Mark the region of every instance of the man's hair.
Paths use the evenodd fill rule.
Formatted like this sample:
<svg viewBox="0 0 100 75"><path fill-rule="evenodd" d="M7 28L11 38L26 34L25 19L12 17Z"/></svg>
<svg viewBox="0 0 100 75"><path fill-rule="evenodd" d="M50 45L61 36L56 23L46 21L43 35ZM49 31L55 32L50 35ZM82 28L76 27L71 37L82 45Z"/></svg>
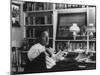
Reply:
<svg viewBox="0 0 100 75"><path fill-rule="evenodd" d="M35 37L38 39L41 39L41 36L44 31L50 31L46 28L41 28L43 27L36 29L35 33Z"/></svg>

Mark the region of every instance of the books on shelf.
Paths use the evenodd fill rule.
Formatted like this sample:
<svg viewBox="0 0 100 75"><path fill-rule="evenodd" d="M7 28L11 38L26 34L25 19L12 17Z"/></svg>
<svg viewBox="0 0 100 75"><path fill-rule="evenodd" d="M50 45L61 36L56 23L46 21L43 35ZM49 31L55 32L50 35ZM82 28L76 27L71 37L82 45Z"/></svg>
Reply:
<svg viewBox="0 0 100 75"><path fill-rule="evenodd" d="M56 9L65 9L65 4L59 3L56 4Z"/></svg>
<svg viewBox="0 0 100 75"><path fill-rule="evenodd" d="M48 24L52 24L52 14L48 15L44 15L40 16L29 16L25 17L26 26L27 25L40 25L43 24L41 25L45 24L44 25Z"/></svg>
<svg viewBox="0 0 100 75"><path fill-rule="evenodd" d="M29 28L27 29L26 30L26 38L35 38L35 28Z"/></svg>
<svg viewBox="0 0 100 75"><path fill-rule="evenodd" d="M36 28L26 28L26 38L32 39L36 38L35 37L36 32L39 32L37 31L41 29L41 26L40 28L38 27ZM49 33L49 38L53 38L53 28L49 27L48 29ZM47 28L46 27L46 29L47 29Z"/></svg>
<svg viewBox="0 0 100 75"><path fill-rule="evenodd" d="M53 28L51 27L49 27L49 37L53 37Z"/></svg>
<svg viewBox="0 0 100 75"><path fill-rule="evenodd" d="M56 9L63 9L76 8L86 8L86 5L73 4L66 4L60 3L56 3Z"/></svg>
<svg viewBox="0 0 100 75"><path fill-rule="evenodd" d="M25 18L26 24L27 25L33 25L34 23L34 17L31 16L30 18L30 16Z"/></svg>
<svg viewBox="0 0 100 75"><path fill-rule="evenodd" d="M30 37L30 33L29 29L26 29L26 38L29 38Z"/></svg>
<svg viewBox="0 0 100 75"><path fill-rule="evenodd" d="M49 3L37 2L25 2L23 5L23 11L32 11L45 10L52 10L53 8L53 3Z"/></svg>
<svg viewBox="0 0 100 75"><path fill-rule="evenodd" d="M43 16L37 16L39 17L35 17L35 24L45 24L45 17Z"/></svg>
<svg viewBox="0 0 100 75"><path fill-rule="evenodd" d="M44 2L45 3L41 2L25 2L23 5L23 11L32 11L45 10L52 10L53 8L53 3L50 3ZM86 8L86 5L73 4L69 4L59 3L55 3L56 6L55 9L63 9L76 8Z"/></svg>
<svg viewBox="0 0 100 75"><path fill-rule="evenodd" d="M35 5L35 10L44 10L44 3L40 2L37 2Z"/></svg>
<svg viewBox="0 0 100 75"><path fill-rule="evenodd" d="M53 24L52 19L53 21L52 14L48 15L47 16L47 24Z"/></svg>
<svg viewBox="0 0 100 75"><path fill-rule="evenodd" d="M32 11L32 3L30 2L28 3L27 4L28 8L27 6L27 11Z"/></svg>
<svg viewBox="0 0 100 75"><path fill-rule="evenodd" d="M78 43L76 42L72 43L67 41L68 42L63 41L65 42L56 42L56 51L58 52L60 50L64 50L66 48L67 51L71 50L71 51L75 52L75 50L80 49L85 50L86 52L87 48L87 43L86 42L82 42ZM89 46L89 52L94 51L96 51L96 44L94 43L90 43Z"/></svg>
<svg viewBox="0 0 100 75"><path fill-rule="evenodd" d="M53 3L44 3L44 10L52 10L53 8Z"/></svg>
<svg viewBox="0 0 100 75"><path fill-rule="evenodd" d="M65 42L66 41L62 42L56 42L56 48L57 52L59 50L64 50L65 48L70 50L73 51L77 49L81 49L86 50L87 48L87 44L82 42L78 43L76 42L72 43L67 41Z"/></svg>
<svg viewBox="0 0 100 75"><path fill-rule="evenodd" d="M33 9L33 7L34 3L30 2L25 2L23 5L23 11L32 11Z"/></svg>

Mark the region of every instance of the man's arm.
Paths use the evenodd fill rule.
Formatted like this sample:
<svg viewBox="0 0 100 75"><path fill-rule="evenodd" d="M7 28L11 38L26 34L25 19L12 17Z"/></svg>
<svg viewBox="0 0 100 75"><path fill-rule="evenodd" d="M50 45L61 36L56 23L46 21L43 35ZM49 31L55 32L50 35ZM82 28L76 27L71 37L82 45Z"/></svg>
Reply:
<svg viewBox="0 0 100 75"><path fill-rule="evenodd" d="M39 49L33 47L32 46L28 52L28 57L30 61L31 61L36 58L36 57L40 55L40 53Z"/></svg>

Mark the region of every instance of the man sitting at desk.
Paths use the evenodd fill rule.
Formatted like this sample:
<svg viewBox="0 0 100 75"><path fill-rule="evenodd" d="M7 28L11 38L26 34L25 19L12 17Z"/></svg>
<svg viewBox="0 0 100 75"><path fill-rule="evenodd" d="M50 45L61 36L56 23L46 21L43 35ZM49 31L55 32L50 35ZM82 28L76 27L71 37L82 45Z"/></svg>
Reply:
<svg viewBox="0 0 100 75"><path fill-rule="evenodd" d="M38 43L37 43L31 47L29 51L28 52L28 57L30 61L29 65L28 66L26 71L31 72L43 72L49 70L47 69L51 69L55 64L56 66L56 62L60 60L58 56L56 58L56 54L55 56L53 49L49 48L46 48L46 47L49 43L49 35L47 30L41 30L43 29L39 30L36 34L37 39ZM59 53L61 57L62 54L60 54L62 52L59 52Z"/></svg>

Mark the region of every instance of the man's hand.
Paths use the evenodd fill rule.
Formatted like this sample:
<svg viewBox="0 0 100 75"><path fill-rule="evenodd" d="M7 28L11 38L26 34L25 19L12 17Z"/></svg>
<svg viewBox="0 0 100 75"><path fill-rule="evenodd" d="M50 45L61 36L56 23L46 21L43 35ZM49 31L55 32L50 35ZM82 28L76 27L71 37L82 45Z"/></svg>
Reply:
<svg viewBox="0 0 100 75"><path fill-rule="evenodd" d="M52 57L54 54L54 49L52 48L46 48L46 53L47 51L48 56Z"/></svg>

